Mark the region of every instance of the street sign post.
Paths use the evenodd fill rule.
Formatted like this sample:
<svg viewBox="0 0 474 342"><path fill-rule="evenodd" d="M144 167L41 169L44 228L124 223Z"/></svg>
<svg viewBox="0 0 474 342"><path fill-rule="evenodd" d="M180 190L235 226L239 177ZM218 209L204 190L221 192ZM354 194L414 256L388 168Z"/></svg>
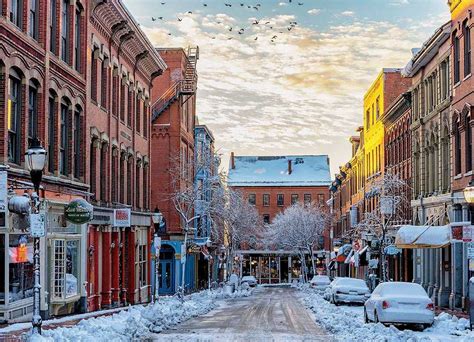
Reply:
<svg viewBox="0 0 474 342"><path fill-rule="evenodd" d="M45 215L44 213L40 213L38 214L30 214L30 226L31 236L35 238L45 237Z"/></svg>

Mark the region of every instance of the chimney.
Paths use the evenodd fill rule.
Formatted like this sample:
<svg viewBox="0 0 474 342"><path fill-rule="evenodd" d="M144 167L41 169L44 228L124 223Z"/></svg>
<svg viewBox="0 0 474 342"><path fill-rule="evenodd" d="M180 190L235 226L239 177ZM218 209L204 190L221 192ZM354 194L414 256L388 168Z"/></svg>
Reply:
<svg viewBox="0 0 474 342"><path fill-rule="evenodd" d="M230 159L231 163L231 169L235 169L235 157L234 152L231 152L231 161Z"/></svg>
<svg viewBox="0 0 474 342"><path fill-rule="evenodd" d="M291 175L292 173L292 160L290 160L292 159L288 160L288 174Z"/></svg>

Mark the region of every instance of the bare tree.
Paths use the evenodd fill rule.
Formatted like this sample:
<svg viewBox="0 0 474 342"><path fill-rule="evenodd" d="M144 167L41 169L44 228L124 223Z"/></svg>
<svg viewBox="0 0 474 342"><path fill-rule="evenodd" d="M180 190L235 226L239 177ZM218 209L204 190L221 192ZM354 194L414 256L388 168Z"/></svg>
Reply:
<svg viewBox="0 0 474 342"><path fill-rule="evenodd" d="M379 241L381 277L382 281L387 281L387 271L385 248L387 247L386 238L390 230L397 224L403 223L408 202L408 192L411 191L407 183L396 175L387 173L373 182L367 196L377 198L376 205L374 209L370 212L365 212L362 220L346 234L352 238L360 238L364 235L369 235L373 236Z"/></svg>
<svg viewBox="0 0 474 342"><path fill-rule="evenodd" d="M216 216L220 217L223 221L225 226L221 236L226 249L227 262L228 268L230 268L236 252L244 243L251 247L255 247L262 242L263 232L263 223L255 207L249 203L242 193L228 188L224 193L224 198L220 203L224 206Z"/></svg>
<svg viewBox="0 0 474 342"><path fill-rule="evenodd" d="M327 213L322 210L319 206L312 204L306 205L296 204L286 208L283 212L279 213L271 224L267 226L266 235L269 242L280 248L299 251L298 252L302 265L305 265L305 255L309 253L314 275L316 272L316 268L314 258L314 253L315 249L321 247L320 242L324 231L328 224L328 218Z"/></svg>
<svg viewBox="0 0 474 342"><path fill-rule="evenodd" d="M179 290L180 295L184 295L185 287L185 278L187 249L189 234L195 232L195 221L204 218L210 219L215 213L219 212L221 206L220 202L222 189L221 175L217 171L217 156L213 153L199 154L199 158L187 159L181 155L180 157L171 161L171 165L169 170L170 174L171 191L170 198L176 211L180 217L181 227L184 233L184 252L182 265L181 284ZM195 182L195 175L199 172L208 172L204 180L200 182Z"/></svg>

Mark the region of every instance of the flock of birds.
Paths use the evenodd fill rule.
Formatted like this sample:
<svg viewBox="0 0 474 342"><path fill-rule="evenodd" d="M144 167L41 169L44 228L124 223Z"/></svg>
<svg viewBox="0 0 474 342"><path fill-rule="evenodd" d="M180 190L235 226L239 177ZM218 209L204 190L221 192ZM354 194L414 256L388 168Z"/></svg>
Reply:
<svg viewBox="0 0 474 342"><path fill-rule="evenodd" d="M260 3L253 5L242 3L234 4L228 3L224 3L224 6L229 8L234 7L240 7L245 8L256 11L259 11L262 6ZM227 32L237 32L238 36L244 35L250 28L235 28L231 26L226 26ZM258 20L257 19L252 22L252 26L260 25L264 25L268 29L272 30L275 28L270 21L266 21ZM291 21L286 28L287 33L293 30L298 24L296 21ZM290 6L291 4L299 6L303 6L305 4L302 2L296 2L292 0L286 0ZM153 22L158 20L165 21L165 19L162 15L158 17L153 17L151 18ZM278 38L278 34L274 34L271 38L271 43L275 43L276 39ZM182 22L184 18L177 17L176 19L178 22ZM285 30L280 28L279 34L284 34ZM202 6L204 7L208 7L208 3L203 3ZM222 21L215 22L219 25L223 25ZM193 14L193 11L187 11L186 14ZM256 36L253 41L257 41L260 37ZM167 4L166 2L159 2L163 6ZM230 40L234 39L234 37L229 37L226 39ZM216 36L211 36L211 39L216 39ZM169 33L167 34L171 36L173 34Z"/></svg>

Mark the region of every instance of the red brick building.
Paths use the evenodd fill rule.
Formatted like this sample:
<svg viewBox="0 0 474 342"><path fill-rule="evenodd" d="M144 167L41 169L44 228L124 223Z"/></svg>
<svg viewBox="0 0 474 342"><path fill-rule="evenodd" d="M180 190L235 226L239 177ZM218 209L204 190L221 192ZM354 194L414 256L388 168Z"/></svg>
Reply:
<svg viewBox="0 0 474 342"><path fill-rule="evenodd" d="M474 3L468 0L448 1L451 8L451 59L452 91L451 114L452 132L451 141L452 151L451 155L452 177L451 189L454 197L453 214L453 222L459 222L460 226L472 224L474 215L474 206L466 202L462 191L474 180L473 159L473 132L474 120L473 116L474 96L473 61L472 47L474 19L472 15L474 8ZM468 279L474 274L469 269L465 246L461 241L455 240L452 246L454 259L451 267L457 271L452 272L450 302L450 307L468 308Z"/></svg>
<svg viewBox="0 0 474 342"><path fill-rule="evenodd" d="M411 93L408 92L401 95L391 104L382 118L385 129L385 173L396 176L406 184L405 189L401 190L406 194L403 196L404 200L399 206L397 219L391 223L395 226L410 224L412 219L411 202L411 181L412 177L411 150L412 143L411 138ZM411 281L413 278L413 264L412 251L405 249L401 253L394 255L387 256L389 269L388 272L395 281Z"/></svg>
<svg viewBox="0 0 474 342"><path fill-rule="evenodd" d="M329 168L329 159L326 155L312 156L305 155L299 156L236 156L232 152L230 161L228 186L234 190L242 192L251 204L255 205L264 223L270 223L279 212L295 203L315 203L325 207L329 197L329 186L331 182ZM300 268L299 259L294 257L294 252L250 250L242 250L237 253L243 254L242 275L254 275L260 283L269 283L290 282L294 278L298 278ZM323 243L325 251L329 249L329 236L326 236ZM323 258L325 254L321 250L317 256Z"/></svg>
<svg viewBox="0 0 474 342"><path fill-rule="evenodd" d="M160 293L173 293L180 282L180 250L183 237L183 230L180 217L173 204L172 195L176 188L193 186L194 178L194 130L196 122L196 99L197 75L196 66L199 55L199 48L190 48L186 51L179 49L157 49L158 52L168 66L161 77L154 79L152 93L151 162L151 208L162 212L166 225L166 231L160 231L163 241L162 256L160 260L163 269L169 268L169 272L165 274L166 280L160 285ZM186 281L187 287L193 289L195 280L195 268L192 255L188 255Z"/></svg>
<svg viewBox="0 0 474 342"><path fill-rule="evenodd" d="M25 169L24 153L32 139L38 138L48 152L47 162L42 183L43 208L47 216L48 232L45 238L41 238L41 312L44 317L85 310L85 286L86 280L85 257L85 226L71 224L64 219L64 207L73 198L88 196L88 187L85 176L86 166L83 146L86 138L85 113L86 105L86 60L81 48L86 42L87 15L90 2L81 0L75 1L13 1L1 0L0 36L0 131L3 136L0 140L0 157L2 164L9 166L8 182L11 187L20 188L16 192L31 191L30 175ZM20 320L31 314L33 278L32 259L20 260L9 257L9 253L25 244L28 250L32 250L32 239L19 225L18 216L3 209L0 216L0 320L11 321Z"/></svg>
<svg viewBox="0 0 474 342"><path fill-rule="evenodd" d="M151 106L151 90L153 81L166 69L166 65L121 1L96 1L88 10L89 22L86 47L83 52L87 60L88 100L86 106L87 111L85 152L87 156L86 177L90 186L91 201L94 206L94 220L89 224L88 233L87 293L89 310L96 310L100 308L146 302L150 299L151 282L150 275L150 250L152 231L150 210ZM118 215L126 222L117 222Z"/></svg>

